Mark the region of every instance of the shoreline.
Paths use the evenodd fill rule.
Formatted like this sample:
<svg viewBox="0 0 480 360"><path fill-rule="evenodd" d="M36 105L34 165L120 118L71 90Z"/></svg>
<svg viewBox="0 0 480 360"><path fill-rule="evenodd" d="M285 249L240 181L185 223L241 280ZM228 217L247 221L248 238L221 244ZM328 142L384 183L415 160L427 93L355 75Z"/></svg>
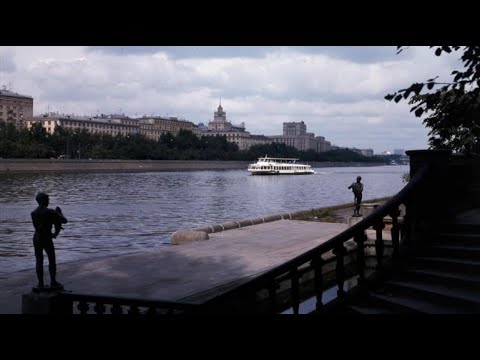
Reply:
<svg viewBox="0 0 480 360"><path fill-rule="evenodd" d="M48 159L0 159L0 173L42 172L113 172L117 171L128 172L150 172L173 171L206 170L243 169L248 167L248 162L232 161L214 161L170 160L82 160Z"/></svg>
<svg viewBox="0 0 480 360"><path fill-rule="evenodd" d="M220 170L247 169L249 164L253 161L233 161L211 160L91 160L43 159L0 159L0 173L44 172L110 172L120 171L125 172L151 172L176 171ZM337 162L311 162L312 167L350 167L373 166L384 166L387 164L379 163Z"/></svg>

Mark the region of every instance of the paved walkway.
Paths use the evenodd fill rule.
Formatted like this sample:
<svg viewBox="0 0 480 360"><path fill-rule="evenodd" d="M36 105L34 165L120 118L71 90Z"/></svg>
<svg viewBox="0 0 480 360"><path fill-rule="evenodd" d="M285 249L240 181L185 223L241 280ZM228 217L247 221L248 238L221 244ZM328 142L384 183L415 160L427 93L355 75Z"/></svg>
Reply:
<svg viewBox="0 0 480 360"><path fill-rule="evenodd" d="M340 223L327 223L290 220L282 220L211 234L209 240L173 246L160 250L58 264L58 278L68 290L92 294L136 297L148 299L202 301L215 294L215 290L246 279L280 264L324 242L346 229L347 225ZM12 273L9 279L0 279L0 313L21 313L21 295L30 292L32 286L36 284L35 270L31 270ZM45 280L49 281L47 268L45 268Z"/></svg>

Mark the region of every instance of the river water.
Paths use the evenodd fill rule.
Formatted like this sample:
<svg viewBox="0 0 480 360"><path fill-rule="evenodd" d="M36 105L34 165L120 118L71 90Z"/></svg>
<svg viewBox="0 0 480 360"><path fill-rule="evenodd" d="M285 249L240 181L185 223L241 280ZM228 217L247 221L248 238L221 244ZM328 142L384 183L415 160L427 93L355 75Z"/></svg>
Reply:
<svg viewBox="0 0 480 360"><path fill-rule="evenodd" d="M251 176L244 170L125 173L0 173L0 277L11 272L33 268L35 262L32 243L33 231L30 214L36 207L35 195L39 191L46 191L50 196L50 208L60 206L69 221L55 242L58 263L82 259L156 249L170 245L170 235L176 230L221 223L228 221L309 209L344 203L353 202L353 194L347 188L360 174L364 185L363 200L393 195L403 188L402 175L409 170L408 166L373 166L367 167L327 167L315 168L317 174L305 176Z"/></svg>

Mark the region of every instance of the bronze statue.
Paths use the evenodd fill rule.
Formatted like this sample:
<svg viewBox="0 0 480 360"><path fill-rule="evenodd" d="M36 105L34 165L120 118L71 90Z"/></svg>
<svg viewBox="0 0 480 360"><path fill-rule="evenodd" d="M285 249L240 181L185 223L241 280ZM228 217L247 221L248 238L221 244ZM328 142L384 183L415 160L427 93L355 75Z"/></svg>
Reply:
<svg viewBox="0 0 480 360"><path fill-rule="evenodd" d="M57 237L62 228L61 224L66 224L67 220L63 215L61 209L57 206L55 210L48 208L49 202L49 195L43 192L37 193L36 200L39 205L31 214L33 224L35 231L33 239L36 261L36 272L38 280L37 290L41 291L45 289L43 277L43 251L45 250L49 260L50 286L51 289L63 289L62 285L56 281L56 263L53 239ZM54 233L52 233L52 226L54 226Z"/></svg>
<svg viewBox="0 0 480 360"><path fill-rule="evenodd" d="M360 204L362 199L363 185L361 182L361 178L362 177L358 176L355 183L353 183L347 188L349 189L351 188L354 195L354 203L355 207L354 208L354 212L353 216L361 216L360 211Z"/></svg>

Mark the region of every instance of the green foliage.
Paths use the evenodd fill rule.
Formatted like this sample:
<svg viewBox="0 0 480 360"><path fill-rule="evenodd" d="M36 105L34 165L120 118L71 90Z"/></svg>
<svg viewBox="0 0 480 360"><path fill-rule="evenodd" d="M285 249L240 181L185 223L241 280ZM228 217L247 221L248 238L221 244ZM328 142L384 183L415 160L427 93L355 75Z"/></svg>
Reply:
<svg viewBox="0 0 480 360"><path fill-rule="evenodd" d="M310 162L316 161L355 162L385 162L385 158L376 157L368 158L349 150L342 149L324 153L318 153L312 150L302 152L286 144L276 143L253 146L245 151L241 151L235 143L228 142L226 136L206 136L199 138L190 131L182 130L175 136L170 133L163 134L158 141L151 140L139 134L124 136L119 135L113 136L90 133L84 129L68 130L61 127L57 127L54 134L48 134L44 128L37 124L28 129L17 129L13 124L0 122L0 157L7 158L56 158L60 157L68 159L136 159L169 160L234 160L253 161L266 155L273 157L291 157Z"/></svg>
<svg viewBox="0 0 480 360"><path fill-rule="evenodd" d="M84 129L70 130L58 127L53 135L48 134L40 124L36 124L29 129L17 129L13 124L0 121L0 157L7 158L53 158L63 157L67 159L120 159L191 160L236 160L240 158L237 144L228 142L224 136L212 136L199 138L189 131L183 130L176 136L169 133L162 135L158 141L148 139L140 134L125 136L118 135L112 136L90 133Z"/></svg>
<svg viewBox="0 0 480 360"><path fill-rule="evenodd" d="M456 89L449 90L442 90L432 94L419 95L412 97L410 104L416 104L425 103L425 112L432 111L431 115L425 118L423 122L427 127L431 128L429 142L433 149L451 149L455 151L466 153L475 151L480 138L480 95L475 92L466 92ZM421 107L415 111L423 110Z"/></svg>
<svg viewBox="0 0 480 360"><path fill-rule="evenodd" d="M271 157L294 158L300 158L300 152L295 148L282 143L272 143L270 144L262 144L253 146L247 151L246 156L246 160L253 160L263 156L267 155Z"/></svg>
<svg viewBox="0 0 480 360"><path fill-rule="evenodd" d="M335 214L331 209L327 208L325 209L321 209L313 210L309 213L299 215L295 216L295 220L311 221L322 222L333 223L340 222Z"/></svg>
<svg viewBox="0 0 480 360"><path fill-rule="evenodd" d="M429 133L429 144L432 149L449 149L453 151L466 153L473 152L480 152L480 50L480 46L436 46L430 48L435 48L435 55L440 56L444 53L462 51L461 60L464 66L464 71L455 70L451 73L453 80L449 83L442 83L436 82L438 76L421 83L414 83L409 87L385 96L386 100L398 102L410 97L411 111L418 117L429 114L422 122L431 129ZM441 86L434 92L421 92L431 90L436 86ZM403 52L403 47L399 46L398 53Z"/></svg>

